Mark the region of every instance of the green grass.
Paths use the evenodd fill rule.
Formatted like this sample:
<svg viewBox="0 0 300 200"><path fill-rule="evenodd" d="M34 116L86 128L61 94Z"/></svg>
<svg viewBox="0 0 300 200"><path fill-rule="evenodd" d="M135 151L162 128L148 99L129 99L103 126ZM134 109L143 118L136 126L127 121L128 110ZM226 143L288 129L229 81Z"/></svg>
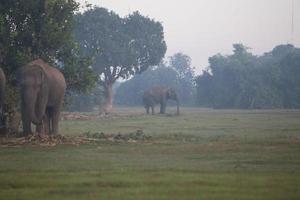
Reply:
<svg viewBox="0 0 300 200"><path fill-rule="evenodd" d="M180 116L166 115L145 116L143 108L124 108L116 110L112 116L88 121L61 121L61 133L67 135L77 135L87 132L103 132L107 134L127 134L142 128L144 133L153 137L145 142L127 143L101 142L77 146L73 145L59 145L55 147L40 147L28 146L5 148L0 148L0 199L142 199L271 199L300 199L300 110L255 110L251 111L229 110L216 110L185 108Z"/></svg>

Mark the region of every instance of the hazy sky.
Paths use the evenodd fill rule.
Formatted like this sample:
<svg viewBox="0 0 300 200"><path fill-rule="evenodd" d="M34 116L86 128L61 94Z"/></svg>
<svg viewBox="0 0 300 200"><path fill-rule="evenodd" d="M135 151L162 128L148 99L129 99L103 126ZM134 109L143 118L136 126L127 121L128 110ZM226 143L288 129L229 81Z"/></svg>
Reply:
<svg viewBox="0 0 300 200"><path fill-rule="evenodd" d="M251 48L251 52L258 54L269 51L275 46L279 44L293 43L295 46L300 47L300 0L294 0L294 32L292 41L292 0L175 0L87 0L88 3L108 8L123 16L137 10L142 14L161 22L164 26L165 38L168 48L166 56L170 56L177 52L182 52L189 55L192 59L192 63L196 68L198 72L208 66L208 58L216 53L229 54L232 52L232 43L242 43ZM86 0L76 0L82 3Z"/></svg>

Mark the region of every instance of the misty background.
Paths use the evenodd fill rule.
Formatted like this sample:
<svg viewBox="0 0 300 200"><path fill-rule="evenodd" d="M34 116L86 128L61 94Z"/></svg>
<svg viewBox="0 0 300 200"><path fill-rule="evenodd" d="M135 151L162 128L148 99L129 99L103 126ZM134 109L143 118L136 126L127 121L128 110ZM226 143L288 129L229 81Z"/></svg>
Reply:
<svg viewBox="0 0 300 200"><path fill-rule="evenodd" d="M298 47L300 43L300 24L299 1L267 0L263 1L251 0L196 1L192 0L174 2L169 0L163 1L130 0L118 1L111 0L95 1L80 1L82 4L81 13L87 12L85 5L90 4L106 8L125 18L135 11L139 11L143 15L162 23L167 48L167 52L160 64L156 66L150 66L146 71L114 83L113 87L114 93L114 104L124 106L142 106L141 98L144 91L155 85L161 85L175 88L180 98L181 106L197 106L215 108L258 109L287 108L300 108L300 79L299 75L300 51ZM95 103L101 101L98 96L105 96L105 90L100 84L94 91L94 97L89 95L80 95L75 102L72 109L87 109L92 110ZM85 36L76 39L80 41L85 40ZM91 105L88 109L85 105Z"/></svg>
<svg viewBox="0 0 300 200"><path fill-rule="evenodd" d="M19 67L38 57L59 68L65 76L68 87L66 105L72 110L93 110L96 106L100 113L109 113L115 105L142 106L142 96L144 91L155 85L173 87L177 92L182 106L196 106L214 108L254 109L289 108L300 108L300 36L300 22L299 1L293 0L259 1L249 0L175 1L117 0L88 1L78 0L62 1L36 1L24 2L20 0L0 2L0 45L0 64L7 77L10 90L7 100L8 107L14 108L11 102L17 103L18 96L13 95L15 90L16 75Z"/></svg>
<svg viewBox="0 0 300 200"><path fill-rule="evenodd" d="M192 60L192 65L196 67L196 73L199 74L202 70L208 66L208 58L212 55L219 53L226 55L232 53L232 44L237 43L241 43L250 48L250 52L260 55L267 51L271 50L277 45L291 43L296 46L300 46L300 1L294 0L294 31L292 37L292 8L293 0L189 0L181 1L165 0L161 1L153 0L87 0L76 0L82 4L86 2L112 10L122 16L124 16L137 10L142 14L161 22L164 27L167 50L166 56L170 56L178 52L182 52L189 55Z"/></svg>

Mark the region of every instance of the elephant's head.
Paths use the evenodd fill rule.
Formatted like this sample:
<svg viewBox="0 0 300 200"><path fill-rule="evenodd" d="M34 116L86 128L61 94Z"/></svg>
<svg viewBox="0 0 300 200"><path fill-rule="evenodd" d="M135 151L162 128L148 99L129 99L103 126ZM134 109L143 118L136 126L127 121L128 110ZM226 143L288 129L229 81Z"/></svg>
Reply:
<svg viewBox="0 0 300 200"><path fill-rule="evenodd" d="M42 68L38 66L35 65L31 66L30 65L22 68L20 72L19 82L21 91L22 109L24 109L24 111L28 116L29 117L31 122L37 125L42 123L43 115L44 117L46 103L47 99L47 94L44 93L47 92L46 86L45 75L45 74Z"/></svg>
<svg viewBox="0 0 300 200"><path fill-rule="evenodd" d="M166 93L167 99L170 99L176 101L177 105L177 115L179 115L179 100L178 96L176 92L173 88L168 88Z"/></svg>

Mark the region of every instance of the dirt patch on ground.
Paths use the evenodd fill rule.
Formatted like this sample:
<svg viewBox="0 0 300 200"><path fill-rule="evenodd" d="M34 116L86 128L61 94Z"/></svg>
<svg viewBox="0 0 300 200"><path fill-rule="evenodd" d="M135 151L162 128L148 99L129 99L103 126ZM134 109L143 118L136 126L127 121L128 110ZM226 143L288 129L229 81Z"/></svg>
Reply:
<svg viewBox="0 0 300 200"><path fill-rule="evenodd" d="M100 119L114 119L129 118L133 118L141 116L143 114L135 114L117 113L111 113L107 115L103 114L87 113L79 113L69 112L65 112L61 114L61 119L64 120L68 121L68 120L72 121L76 120L80 121L84 121Z"/></svg>
<svg viewBox="0 0 300 200"><path fill-rule="evenodd" d="M14 147L26 145L37 146L42 146L49 147L59 145L78 145L90 143L110 141L108 142L119 142L117 143L123 142L134 143L136 142L149 140L152 137L146 136L142 130L137 130L136 132L125 134L117 133L119 134L104 134L102 131L101 133L95 132L97 133L86 132L79 136L72 136L56 135L34 134L23 137L0 137L0 147Z"/></svg>
<svg viewBox="0 0 300 200"><path fill-rule="evenodd" d="M4 137L0 138L0 146L3 147L10 147L27 145L38 146L55 146L59 144L65 144L78 145L86 143L86 142L83 137L72 137L60 135L56 135L36 134L32 134L24 137Z"/></svg>
<svg viewBox="0 0 300 200"><path fill-rule="evenodd" d="M74 113L62 113L61 119L64 120L82 120L80 121L93 120L99 118L99 115L92 114L88 114Z"/></svg>
<svg viewBox="0 0 300 200"><path fill-rule="evenodd" d="M102 132L98 133L98 132L95 133L87 132L82 135L84 137L88 140L91 141L103 141L122 142L132 142L145 141L151 139L151 136L146 135L143 131L144 130L140 130L140 129L136 131L128 134L120 134L122 133L114 134L106 134Z"/></svg>

